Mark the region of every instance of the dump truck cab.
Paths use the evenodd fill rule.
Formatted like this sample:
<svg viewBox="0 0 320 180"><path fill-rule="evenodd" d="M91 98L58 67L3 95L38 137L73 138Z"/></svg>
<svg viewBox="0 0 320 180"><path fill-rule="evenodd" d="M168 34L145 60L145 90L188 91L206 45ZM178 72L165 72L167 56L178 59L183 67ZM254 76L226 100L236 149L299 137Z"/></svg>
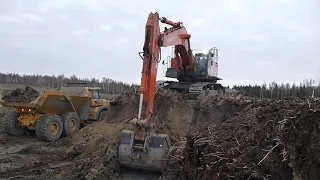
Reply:
<svg viewBox="0 0 320 180"><path fill-rule="evenodd" d="M106 115L107 111L109 108L110 104L107 100L102 98L100 94L101 90L99 87L89 87L87 83L79 82L70 82L66 84L65 87L74 87L85 88L90 94L89 96L91 97L89 107L89 116L87 120L85 120L85 123L92 121L102 120Z"/></svg>
<svg viewBox="0 0 320 180"><path fill-rule="evenodd" d="M106 115L108 109L110 105L108 101L100 96L100 88L98 87L87 87L88 91L91 93L90 108L89 115L89 119L87 120L103 120L103 119Z"/></svg>

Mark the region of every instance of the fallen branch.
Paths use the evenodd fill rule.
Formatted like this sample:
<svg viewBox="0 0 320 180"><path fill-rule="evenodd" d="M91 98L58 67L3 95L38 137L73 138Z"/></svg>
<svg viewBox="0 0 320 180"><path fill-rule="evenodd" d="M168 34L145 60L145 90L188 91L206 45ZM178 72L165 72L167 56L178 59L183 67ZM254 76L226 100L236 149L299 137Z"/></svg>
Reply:
<svg viewBox="0 0 320 180"><path fill-rule="evenodd" d="M180 160L184 158L180 158L173 155L171 155L169 156L175 159Z"/></svg>
<svg viewBox="0 0 320 180"><path fill-rule="evenodd" d="M237 139L236 137L235 139L237 143L239 147L240 145L240 144L238 140Z"/></svg>
<svg viewBox="0 0 320 180"><path fill-rule="evenodd" d="M239 149L237 146L236 148L240 154L241 152L242 156L243 154Z"/></svg>
<svg viewBox="0 0 320 180"><path fill-rule="evenodd" d="M260 162L256 165L260 165L268 156L279 144L278 142L274 147L270 149L268 153L264 156L264 158L260 160Z"/></svg>
<svg viewBox="0 0 320 180"><path fill-rule="evenodd" d="M242 167L239 167L235 165L232 163L226 163L227 166L230 165L238 169L248 169L250 168L246 166Z"/></svg>
<svg viewBox="0 0 320 180"><path fill-rule="evenodd" d="M227 159L225 158L224 158L218 155L222 155L223 154L215 153L209 153L211 154L206 154L202 156L204 157L208 156L212 156L222 159Z"/></svg>

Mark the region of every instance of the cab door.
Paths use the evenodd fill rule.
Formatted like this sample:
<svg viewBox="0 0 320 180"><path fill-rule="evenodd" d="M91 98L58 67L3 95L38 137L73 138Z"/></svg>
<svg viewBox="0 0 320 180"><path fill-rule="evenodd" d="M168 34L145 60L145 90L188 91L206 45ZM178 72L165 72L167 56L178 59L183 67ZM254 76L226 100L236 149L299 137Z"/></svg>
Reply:
<svg viewBox="0 0 320 180"><path fill-rule="evenodd" d="M91 107L96 107L101 106L103 102L102 101L100 98L100 95L98 90L91 90L92 95L91 102Z"/></svg>

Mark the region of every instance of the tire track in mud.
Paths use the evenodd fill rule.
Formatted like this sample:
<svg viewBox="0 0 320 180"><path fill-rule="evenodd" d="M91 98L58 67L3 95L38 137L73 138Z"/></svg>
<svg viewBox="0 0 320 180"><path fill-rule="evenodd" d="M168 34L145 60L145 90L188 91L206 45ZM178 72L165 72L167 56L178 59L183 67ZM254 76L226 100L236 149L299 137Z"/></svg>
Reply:
<svg viewBox="0 0 320 180"><path fill-rule="evenodd" d="M62 169L69 164L67 160L66 150L62 147L57 147L54 143L50 143L39 141L36 137L32 136L20 137L11 137L4 135L0 135L0 139L4 139L0 143L0 177L6 179L10 178L11 179L48 179L48 174L51 170L53 174L57 174L52 177L58 176L58 173L53 173Z"/></svg>

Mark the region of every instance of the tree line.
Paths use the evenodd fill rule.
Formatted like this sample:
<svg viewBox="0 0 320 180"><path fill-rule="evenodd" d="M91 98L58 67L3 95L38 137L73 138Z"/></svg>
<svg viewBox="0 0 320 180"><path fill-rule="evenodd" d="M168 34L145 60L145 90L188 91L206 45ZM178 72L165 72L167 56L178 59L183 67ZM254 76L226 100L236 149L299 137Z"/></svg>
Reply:
<svg viewBox="0 0 320 180"><path fill-rule="evenodd" d="M59 76L51 75L53 76L45 75L22 75L14 73L0 73L0 84L12 84L16 85L21 84L28 85L45 87L52 88L57 88L61 87L66 86L67 83L87 83L88 86L93 87L100 87L102 92L110 93L131 92L136 90L138 86L132 83L132 84L125 83L120 81L113 80L109 78L102 78L101 82L99 80L95 78L90 78L92 79L86 78L82 79L77 77L74 75L70 77L66 77L63 75L57 75Z"/></svg>
<svg viewBox="0 0 320 180"><path fill-rule="evenodd" d="M264 83L261 85L257 85L251 86L253 85L237 86L238 85L233 86L233 89L243 92L250 96L252 96L258 98L278 99L282 99L286 97L320 97L320 81L312 80L314 79L308 79L310 80L305 80L299 84L279 83L273 82L268 84Z"/></svg>
<svg viewBox="0 0 320 180"><path fill-rule="evenodd" d="M101 80L94 78L82 78L84 79L79 78L74 75L70 77L66 77L63 75L53 76L47 75L22 75L15 73L0 73L0 84L11 84L16 85L20 84L45 87L50 88L57 88L65 86L68 83L87 83L88 86L93 87L100 87L102 92L111 93L130 92L137 91L140 85L126 83L119 81L113 80L109 78L103 78ZM320 97L320 81L309 79L310 80L305 80L299 84L279 83L273 82L268 84L264 83L261 85L245 85L243 86L235 85L231 88L257 98L280 99L287 97L308 97L312 96L316 97Z"/></svg>

